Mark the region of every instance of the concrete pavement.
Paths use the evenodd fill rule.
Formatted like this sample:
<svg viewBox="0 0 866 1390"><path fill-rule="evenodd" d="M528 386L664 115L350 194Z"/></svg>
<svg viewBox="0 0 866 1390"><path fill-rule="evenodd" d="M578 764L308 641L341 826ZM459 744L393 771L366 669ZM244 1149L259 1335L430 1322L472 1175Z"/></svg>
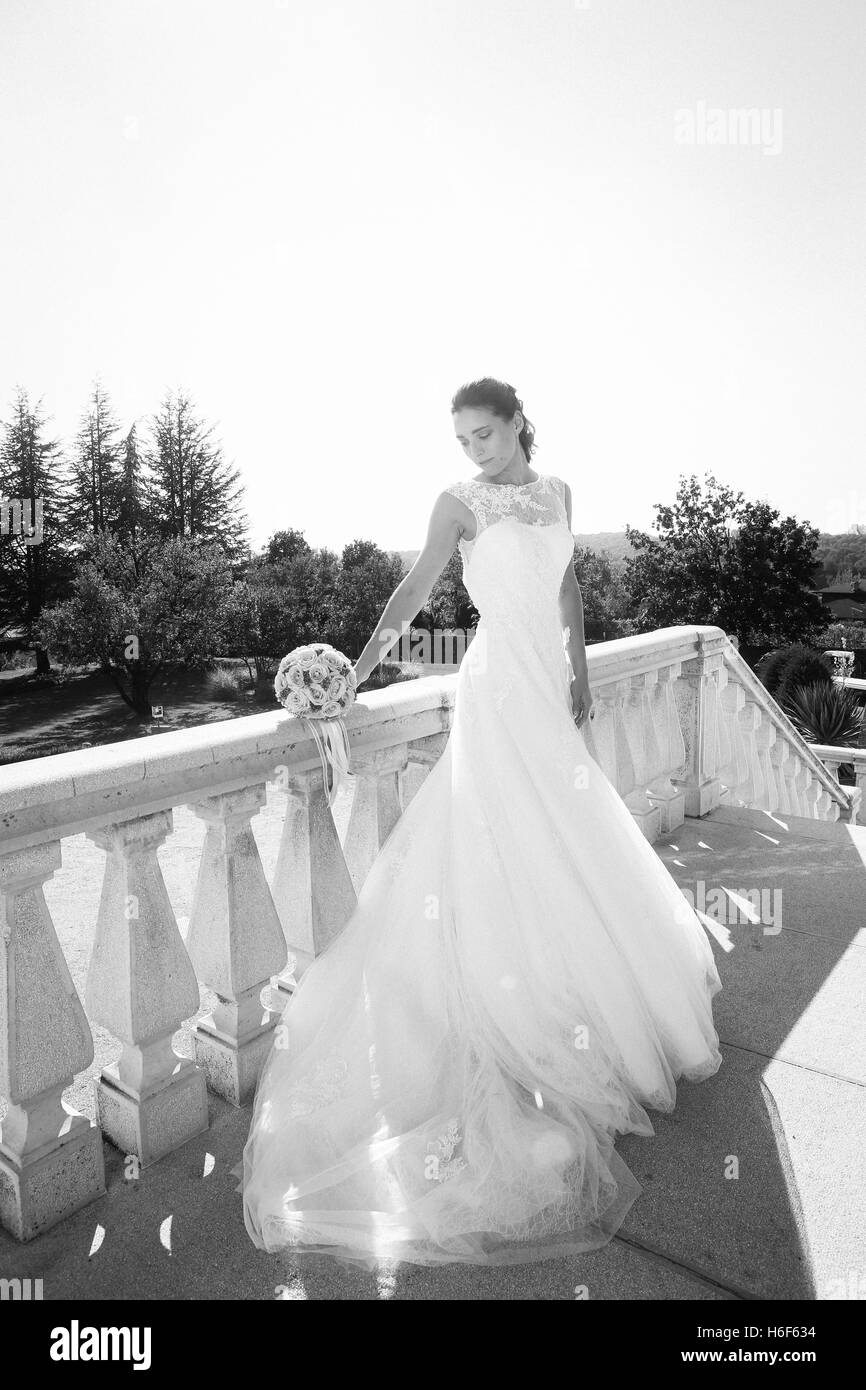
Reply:
<svg viewBox="0 0 866 1390"><path fill-rule="evenodd" d="M434 1269L406 1266L378 1277L349 1270L322 1256L269 1256L255 1249L246 1233L232 1169L240 1160L252 1108L237 1110L211 1096L210 1130L136 1178L124 1177L122 1154L105 1143L107 1195L24 1247L0 1231L0 1277L43 1278L45 1299L575 1299L584 1286L590 1300L824 1299L866 1295L866 1052L861 1008L866 991L866 828L721 809L662 838L654 849L699 908L721 887L725 904L704 915L725 987L713 1003L725 1061L717 1075L699 1086L681 1082L674 1114L651 1113L656 1137L624 1136L616 1146L644 1188L614 1240L603 1250L584 1257L492 1269L452 1265ZM101 880L101 852L81 836L64 843L64 865L45 892L77 987L82 993ZM185 931L204 829L186 808L178 808L173 836L159 852L169 893ZM112 1038L95 1028L97 1058L68 1094L71 1105L93 1116L92 1079L120 1050ZM269 787L269 804L255 824L266 871L273 869L283 805L281 795ZM749 906L748 890L765 895L767 922ZM337 828L345 828L351 788L336 807ZM192 1054L188 1024L175 1040L178 1051Z"/></svg>

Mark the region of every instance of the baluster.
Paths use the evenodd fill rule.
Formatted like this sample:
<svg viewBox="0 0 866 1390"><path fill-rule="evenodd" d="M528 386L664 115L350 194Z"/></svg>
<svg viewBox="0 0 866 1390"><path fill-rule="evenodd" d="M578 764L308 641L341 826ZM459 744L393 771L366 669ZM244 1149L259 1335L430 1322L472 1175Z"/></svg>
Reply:
<svg viewBox="0 0 866 1390"><path fill-rule="evenodd" d="M807 818L819 818L820 814L818 806L823 790L822 786L811 770L807 768L807 776L803 796L803 801Z"/></svg>
<svg viewBox="0 0 866 1390"><path fill-rule="evenodd" d="M662 757L655 731L648 688L655 683L656 673L652 671L633 676L624 685L625 696L620 707L623 734L628 743L634 775L632 788L624 797L625 802L645 837L652 843L661 832L662 809L649 799L648 786L654 774L660 768Z"/></svg>
<svg viewBox="0 0 866 1390"><path fill-rule="evenodd" d="M723 663L716 672L717 688L717 707L716 730L717 739L716 762L720 783L720 804L727 804L730 797L730 790L724 779L723 770L729 766L733 755L733 748L730 719L726 703L727 691L731 684L728 667Z"/></svg>
<svg viewBox="0 0 866 1390"><path fill-rule="evenodd" d="M43 885L61 865L61 843L53 841L0 855L0 1087L9 1104L0 1128L0 1223L20 1241L33 1238L105 1192L102 1141L98 1127L63 1104L62 1094L77 1074L92 1064L94 1054L92 1033L65 961L44 896Z"/></svg>
<svg viewBox="0 0 866 1390"><path fill-rule="evenodd" d="M784 738L779 736L777 730L777 736L769 748L769 754L774 773L778 799L778 809L783 815L797 814L791 792L792 782L792 767L794 759L791 747Z"/></svg>
<svg viewBox="0 0 866 1390"><path fill-rule="evenodd" d="M648 793L653 804L659 807L661 814L660 832L668 833L684 822L684 794L670 779L683 770L686 756L685 745L677 711L674 684L680 673L680 663L657 671L657 679L652 690L651 716L654 723L660 754L658 773L649 784Z"/></svg>
<svg viewBox="0 0 866 1390"><path fill-rule="evenodd" d="M739 716L745 706L746 696L744 688L735 681L727 680L720 692L720 719L727 731L728 757L720 766L721 787L720 800L726 804L737 804L737 790L745 781L748 775L748 753L742 725Z"/></svg>
<svg viewBox="0 0 866 1390"><path fill-rule="evenodd" d="M405 743L356 755L352 763L352 770L357 779L344 846L345 856L356 892L360 890L381 847L402 814L400 779L408 764L408 748Z"/></svg>
<svg viewBox="0 0 866 1390"><path fill-rule="evenodd" d="M742 782L733 789L735 799L742 805L749 807L759 807L763 804L764 792L764 782L757 744L757 730L761 721L760 707L754 701L749 699L747 694L744 704L736 717L742 734L746 755L746 774Z"/></svg>
<svg viewBox="0 0 866 1390"><path fill-rule="evenodd" d="M198 985L173 912L157 858L157 850L173 829L172 811L165 810L87 832L92 841L106 851L105 873L85 996L89 1016L122 1041L120 1062L104 1069L95 1089L104 1134L125 1154L136 1154L145 1167L208 1128L205 1075L192 1060L180 1057L172 1048L172 1037L184 1020L197 1013L200 1001Z"/></svg>
<svg viewBox="0 0 866 1390"><path fill-rule="evenodd" d="M798 756L796 760L796 769L793 784L797 814L808 818L811 813L806 794L811 778L811 771L802 759Z"/></svg>
<svg viewBox="0 0 866 1390"><path fill-rule="evenodd" d="M819 796L816 801L815 806L816 819L835 821L839 818L840 808L826 788L822 786Z"/></svg>
<svg viewBox="0 0 866 1390"><path fill-rule="evenodd" d="M758 804L772 815L779 807L779 796L773 763L769 752L776 741L776 726L763 712L762 708L756 703L760 716L755 735L757 754L761 769L764 789L762 800Z"/></svg>
<svg viewBox="0 0 866 1390"><path fill-rule="evenodd" d="M791 814L802 815L803 811L801 796L801 779L800 775L801 761L796 750L790 745L786 745L790 756L784 767L785 779Z"/></svg>
<svg viewBox="0 0 866 1390"><path fill-rule="evenodd" d="M445 749L449 735L447 731L425 736L408 744L408 760L410 765L401 782L401 799L404 810L417 792L434 764L438 761Z"/></svg>
<svg viewBox="0 0 866 1390"><path fill-rule="evenodd" d="M828 789L824 788L820 802L820 818L834 821L843 818L856 824L856 807L843 808L834 799ZM833 777L837 784L841 787L840 776L840 769L844 762L845 758L821 757L822 764ZM847 793L848 787L842 788Z"/></svg>
<svg viewBox="0 0 866 1390"><path fill-rule="evenodd" d="M684 774L671 780L683 790L685 815L695 817L702 816L719 804L721 788L716 761L718 745L717 722L718 716L718 690L715 676L723 661L723 654L719 652L712 655L703 654L683 661L681 674L675 683L676 698L686 751Z"/></svg>
<svg viewBox="0 0 866 1390"><path fill-rule="evenodd" d="M279 977L275 992L286 1000L303 973L342 928L354 909L357 898L324 788L322 770L318 769L287 777L288 802L273 885L273 896L286 941L294 978Z"/></svg>
<svg viewBox="0 0 866 1390"><path fill-rule="evenodd" d="M278 1015L262 1004L262 991L287 962L286 941L264 872L250 819L266 804L265 784L255 784L192 804L191 808L207 825L186 946L199 980L215 991L219 1001L212 1013L202 1018L194 1030L196 1059L205 1072L209 1088L236 1106L251 1098L262 1066L270 1048Z"/></svg>
<svg viewBox="0 0 866 1390"><path fill-rule="evenodd" d="M619 734L621 723L617 713L621 697L620 685L616 682L609 682L593 690L596 712L592 720L586 720L581 729L590 751L610 782L621 796L632 788L634 774L627 742Z"/></svg>

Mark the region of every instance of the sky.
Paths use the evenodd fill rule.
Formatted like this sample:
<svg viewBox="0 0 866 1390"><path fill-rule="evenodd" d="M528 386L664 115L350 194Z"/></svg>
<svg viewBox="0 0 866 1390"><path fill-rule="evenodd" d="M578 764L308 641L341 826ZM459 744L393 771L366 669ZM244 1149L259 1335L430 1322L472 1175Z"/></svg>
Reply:
<svg viewBox="0 0 866 1390"><path fill-rule="evenodd" d="M419 548L437 492L475 471L456 442L449 402L462 382L490 374L513 383L537 432L533 467L570 483L576 533L652 526L655 504L673 502L679 475L706 474L829 532L866 522L866 234L866 28L863 0L350 0L0 0L0 304L0 419L9 419L17 386L43 405L51 436L71 445L98 377L125 432L135 420L141 436L169 390L184 389L243 478L253 546L281 528L298 527L315 547L369 537L390 550Z"/></svg>

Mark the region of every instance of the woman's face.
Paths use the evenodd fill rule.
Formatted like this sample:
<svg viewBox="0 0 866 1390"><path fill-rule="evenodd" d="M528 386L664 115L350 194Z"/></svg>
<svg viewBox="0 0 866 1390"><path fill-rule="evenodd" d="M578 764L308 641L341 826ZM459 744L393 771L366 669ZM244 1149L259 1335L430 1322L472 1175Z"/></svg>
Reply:
<svg viewBox="0 0 866 1390"><path fill-rule="evenodd" d="M504 420L487 409L467 407L454 413L453 419L456 436L468 458L489 477L494 478L514 460L519 447L518 434L523 425L523 416L517 411L511 420Z"/></svg>

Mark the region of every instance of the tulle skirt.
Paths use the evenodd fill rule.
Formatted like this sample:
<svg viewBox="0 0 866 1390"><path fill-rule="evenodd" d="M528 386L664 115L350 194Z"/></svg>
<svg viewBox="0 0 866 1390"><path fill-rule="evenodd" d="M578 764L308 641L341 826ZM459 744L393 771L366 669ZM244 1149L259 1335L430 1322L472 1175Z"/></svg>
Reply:
<svg viewBox="0 0 866 1390"><path fill-rule="evenodd" d="M492 636L484 664L463 658L451 735L445 750L398 821L369 873L347 926L305 973L284 1014L259 1082L241 1172L245 1223L253 1242L267 1250L323 1251L372 1270L380 1261L511 1263L587 1252L608 1242L643 1189L613 1147L617 1133L654 1134L647 1110L672 1111L678 1078L703 1081L722 1064L710 1003L721 982L703 926L597 763L567 710L563 682L546 680Z"/></svg>

